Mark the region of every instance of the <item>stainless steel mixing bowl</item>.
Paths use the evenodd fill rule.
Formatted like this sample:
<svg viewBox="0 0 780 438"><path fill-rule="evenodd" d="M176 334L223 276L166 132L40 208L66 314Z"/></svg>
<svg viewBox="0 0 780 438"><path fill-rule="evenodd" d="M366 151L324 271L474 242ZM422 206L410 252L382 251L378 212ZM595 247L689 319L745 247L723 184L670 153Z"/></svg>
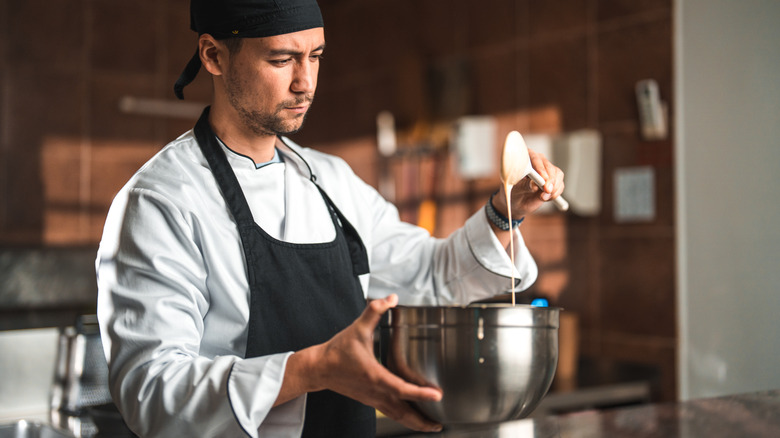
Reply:
<svg viewBox="0 0 780 438"><path fill-rule="evenodd" d="M558 346L559 308L553 308L503 304L482 304L463 307L409 307L399 306L390 310L379 326L379 355L382 362L388 369L410 382L442 388L444 398L439 402L414 403L415 407L429 418L446 425L499 422L522 418L530 414L549 389L557 366Z"/></svg>

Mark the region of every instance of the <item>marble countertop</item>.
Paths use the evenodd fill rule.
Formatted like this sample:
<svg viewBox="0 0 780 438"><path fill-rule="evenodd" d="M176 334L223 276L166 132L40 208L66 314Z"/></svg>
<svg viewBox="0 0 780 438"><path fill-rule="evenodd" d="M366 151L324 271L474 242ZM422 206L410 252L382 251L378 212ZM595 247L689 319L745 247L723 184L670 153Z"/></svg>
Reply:
<svg viewBox="0 0 780 438"><path fill-rule="evenodd" d="M497 425L487 425L445 430L437 434L425 434L405 435L409 437L448 437L469 438L473 437L518 438L731 438L759 438L780 437L780 389L763 392L694 400L676 403L653 404L600 411L587 411L574 414L537 418L508 422Z"/></svg>

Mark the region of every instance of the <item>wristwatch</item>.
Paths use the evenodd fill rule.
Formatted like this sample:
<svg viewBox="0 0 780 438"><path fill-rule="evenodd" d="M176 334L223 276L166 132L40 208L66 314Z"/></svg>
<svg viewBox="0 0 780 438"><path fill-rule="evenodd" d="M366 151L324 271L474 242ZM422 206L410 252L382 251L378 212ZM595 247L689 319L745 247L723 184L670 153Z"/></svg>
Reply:
<svg viewBox="0 0 780 438"><path fill-rule="evenodd" d="M516 220L512 220L510 226L510 222L508 218L498 212L494 207L492 202L493 198L497 192L494 192L486 204L485 209L487 216L491 223L492 223L501 230L508 231L517 227L521 224L524 218L521 218Z"/></svg>

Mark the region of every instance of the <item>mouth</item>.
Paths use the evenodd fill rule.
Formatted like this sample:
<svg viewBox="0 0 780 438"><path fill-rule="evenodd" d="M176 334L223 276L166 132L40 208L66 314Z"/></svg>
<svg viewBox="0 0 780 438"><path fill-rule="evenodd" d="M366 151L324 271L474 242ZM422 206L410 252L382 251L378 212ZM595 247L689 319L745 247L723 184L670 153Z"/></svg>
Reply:
<svg viewBox="0 0 780 438"><path fill-rule="evenodd" d="M311 98L302 97L297 99L292 99L282 104L283 109L297 115L301 115L306 113L311 105Z"/></svg>
<svg viewBox="0 0 780 438"><path fill-rule="evenodd" d="M301 106L285 107L286 110L291 111L295 113L304 113L308 110L309 106L310 105L299 105Z"/></svg>

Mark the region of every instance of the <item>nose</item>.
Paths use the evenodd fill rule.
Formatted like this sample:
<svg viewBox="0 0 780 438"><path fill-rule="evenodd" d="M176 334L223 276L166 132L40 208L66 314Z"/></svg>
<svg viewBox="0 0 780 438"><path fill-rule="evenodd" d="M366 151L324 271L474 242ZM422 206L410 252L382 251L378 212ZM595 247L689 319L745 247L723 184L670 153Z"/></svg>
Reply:
<svg viewBox="0 0 780 438"><path fill-rule="evenodd" d="M303 93L308 94L314 92L316 87L318 70L318 63L305 59L303 61L296 63L296 67L294 72L294 76L291 85L291 91L298 93Z"/></svg>

